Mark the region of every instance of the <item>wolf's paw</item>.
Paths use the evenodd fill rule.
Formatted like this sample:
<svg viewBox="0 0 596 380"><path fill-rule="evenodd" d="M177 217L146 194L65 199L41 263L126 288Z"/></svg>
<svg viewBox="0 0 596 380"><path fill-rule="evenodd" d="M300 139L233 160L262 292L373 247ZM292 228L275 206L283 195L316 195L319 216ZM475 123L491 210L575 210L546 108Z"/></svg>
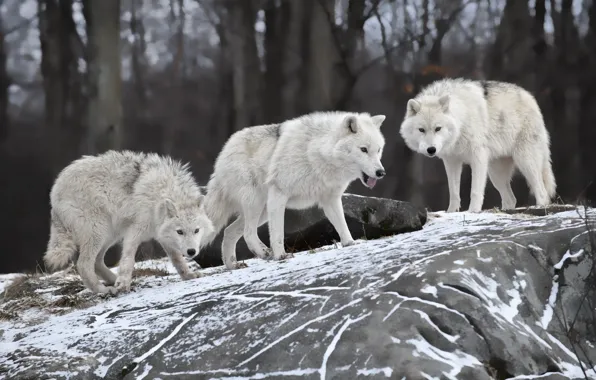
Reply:
<svg viewBox="0 0 596 380"><path fill-rule="evenodd" d="M203 276L203 274L198 272L187 272L180 275L183 280L190 280L198 278Z"/></svg>
<svg viewBox="0 0 596 380"><path fill-rule="evenodd" d="M281 254L277 255L273 255L273 260L278 261L283 261L289 259L294 258L294 254L290 252L284 252Z"/></svg>
<svg viewBox="0 0 596 380"><path fill-rule="evenodd" d="M128 292L130 291L131 287L131 280L120 277L118 277L114 285L110 291L113 294Z"/></svg>
<svg viewBox="0 0 596 380"><path fill-rule="evenodd" d="M239 269L246 268L249 266L243 262L232 261L232 262L225 263L226 268L230 270L234 270Z"/></svg>
<svg viewBox="0 0 596 380"><path fill-rule="evenodd" d="M96 293L100 295L105 295L114 294L114 290L115 290L113 286L106 286L102 284L100 284L97 289L97 291Z"/></svg>
<svg viewBox="0 0 596 380"><path fill-rule="evenodd" d="M356 241L352 240L349 240L345 242L340 243L342 244L342 247L347 247L352 246L358 244Z"/></svg>
<svg viewBox="0 0 596 380"><path fill-rule="evenodd" d="M270 258L272 254L272 250L269 248L263 245L259 250L256 250L253 252L256 257L262 259L266 259Z"/></svg>

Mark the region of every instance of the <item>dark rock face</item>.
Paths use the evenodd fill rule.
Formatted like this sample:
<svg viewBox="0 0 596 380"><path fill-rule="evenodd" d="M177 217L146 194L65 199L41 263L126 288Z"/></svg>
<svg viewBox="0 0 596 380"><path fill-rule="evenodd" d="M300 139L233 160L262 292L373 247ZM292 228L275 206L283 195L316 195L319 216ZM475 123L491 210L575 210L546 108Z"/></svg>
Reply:
<svg viewBox="0 0 596 380"><path fill-rule="evenodd" d="M343 197L344 212L349 229L354 239L377 239L381 237L420 230L426 222L427 217L426 210L421 209L408 202L382 198L366 197L346 193ZM285 235L285 247L288 252L294 252L305 251L331 244L339 240L339 236L320 208L312 208L305 210L286 210L284 223ZM211 244L203 249L196 261L203 268L223 265L221 257L221 245L223 234L223 229ZM254 254L249 250L243 238L241 238L236 248L237 260L244 260L253 258ZM265 244L269 247L269 238L268 225L266 224L258 228L258 235Z"/></svg>
<svg viewBox="0 0 596 380"><path fill-rule="evenodd" d="M585 222L575 210L547 216L515 215L488 212L480 214L437 214L421 230L340 249L300 254L286 262L249 261L246 269L227 271L216 267L205 271L209 276L184 282L172 275L170 284L123 295L99 305L50 319L30 328L0 321L0 373L11 379L43 378L109 379L261 379L265 378L312 379L443 379L480 380L513 378L570 379L596 378L596 330L593 319L595 298L593 277L594 255Z"/></svg>

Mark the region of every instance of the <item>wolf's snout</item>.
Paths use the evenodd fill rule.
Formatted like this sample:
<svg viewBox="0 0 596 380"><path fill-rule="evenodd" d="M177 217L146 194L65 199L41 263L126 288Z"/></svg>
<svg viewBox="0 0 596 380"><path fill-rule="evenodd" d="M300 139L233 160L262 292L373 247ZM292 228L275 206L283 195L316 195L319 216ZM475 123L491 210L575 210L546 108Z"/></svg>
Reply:
<svg viewBox="0 0 596 380"><path fill-rule="evenodd" d="M378 179L383 178L386 174L386 172L384 170L380 169L375 172L375 173Z"/></svg>
<svg viewBox="0 0 596 380"><path fill-rule="evenodd" d="M427 150L428 154L430 155L434 155L436 152L436 148L431 146L432 147L428 147Z"/></svg>
<svg viewBox="0 0 596 380"><path fill-rule="evenodd" d="M191 248L187 250L187 254L190 256L193 256L196 252L197 251L193 248Z"/></svg>

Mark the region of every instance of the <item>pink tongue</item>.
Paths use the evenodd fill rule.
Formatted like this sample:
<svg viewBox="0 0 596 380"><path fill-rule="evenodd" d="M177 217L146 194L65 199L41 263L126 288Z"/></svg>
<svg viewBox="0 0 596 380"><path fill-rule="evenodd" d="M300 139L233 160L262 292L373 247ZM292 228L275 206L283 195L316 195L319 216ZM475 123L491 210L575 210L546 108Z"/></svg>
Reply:
<svg viewBox="0 0 596 380"><path fill-rule="evenodd" d="M367 186L370 186L368 187L372 188L376 185L377 179L370 177L369 177L366 182Z"/></svg>

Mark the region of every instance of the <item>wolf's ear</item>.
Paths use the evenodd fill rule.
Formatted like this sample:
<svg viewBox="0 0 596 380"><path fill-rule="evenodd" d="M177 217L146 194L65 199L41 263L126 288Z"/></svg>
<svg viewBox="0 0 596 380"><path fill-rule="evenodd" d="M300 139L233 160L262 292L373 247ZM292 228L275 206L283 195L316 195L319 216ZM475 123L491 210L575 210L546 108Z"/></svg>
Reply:
<svg viewBox="0 0 596 380"><path fill-rule="evenodd" d="M449 95L444 95L439 98L439 104L444 112L448 111L449 109L450 99Z"/></svg>
<svg viewBox="0 0 596 380"><path fill-rule="evenodd" d="M352 133L357 133L358 130L357 119L356 117L351 115L352 116L347 116L344 120L344 126Z"/></svg>
<svg viewBox="0 0 596 380"><path fill-rule="evenodd" d="M176 207L174 203L171 199L167 198L159 204L157 212L159 220L163 220L167 218L171 218L176 217L178 213Z"/></svg>
<svg viewBox="0 0 596 380"><path fill-rule="evenodd" d="M372 120L375 126L376 126L379 128L380 128L383 122L386 118L386 116L384 115L376 115L372 117Z"/></svg>
<svg viewBox="0 0 596 380"><path fill-rule="evenodd" d="M410 99L407 103L407 116L413 116L417 114L420 110L421 109L421 105L420 102L414 99Z"/></svg>
<svg viewBox="0 0 596 380"><path fill-rule="evenodd" d="M205 195L201 194L200 194L197 199L197 205L202 206L204 202Z"/></svg>

